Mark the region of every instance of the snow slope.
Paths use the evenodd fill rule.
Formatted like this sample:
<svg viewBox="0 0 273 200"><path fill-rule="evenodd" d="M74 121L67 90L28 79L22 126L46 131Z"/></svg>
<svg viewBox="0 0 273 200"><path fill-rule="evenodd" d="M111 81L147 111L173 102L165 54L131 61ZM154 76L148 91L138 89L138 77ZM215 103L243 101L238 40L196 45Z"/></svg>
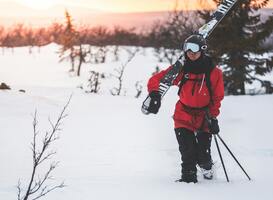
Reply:
<svg viewBox="0 0 273 200"><path fill-rule="evenodd" d="M139 99L134 99L134 82L141 79L145 83L156 65L156 60L152 55L151 49L146 49L146 54L139 53L126 68L125 86L127 90L127 95L116 97L109 95L109 90L116 82L109 78L102 83L100 95L88 94L76 87L85 82L89 70L94 69L109 73L126 61L126 54L122 56L121 63L109 60L106 64L95 66L84 66L82 78L69 77L67 63L58 63L58 58L55 53L58 49L56 45L52 44L41 49L41 53L27 54L28 48L16 48L14 54L7 52L1 57L0 80L10 85L14 89L10 91L0 91L0 156L1 160L0 169L0 199L10 200L16 198L16 187L19 177L22 183L26 183L30 175L31 163L31 157L30 144L32 136L32 115L37 108L38 112L39 128L42 135L50 126L47 120L49 115L53 122L73 92L73 96L67 112L69 116L65 120L60 134L60 138L52 148L56 150L58 154L53 158L61 163L54 173L56 183L64 180L67 187L49 194L46 199L82 200L97 199L101 200L116 199L122 200L133 199L154 199L161 200L170 199L174 200L183 199L189 200L202 199L214 200L247 199L271 199L273 195L272 187L273 173L273 147L272 143L273 95L249 96L229 96L224 99L219 119L221 127L221 135L253 180L249 182L237 165L221 145L222 152L231 183L227 183L213 141L212 152L217 170L217 178L212 181L203 180L199 175L199 184L174 183L174 180L180 177L180 157L173 129L172 115L176 98L176 88L172 88L166 96L159 114L145 116L139 110L145 94ZM17 92L20 89L25 89L26 93ZM41 170L46 169L46 165Z"/></svg>

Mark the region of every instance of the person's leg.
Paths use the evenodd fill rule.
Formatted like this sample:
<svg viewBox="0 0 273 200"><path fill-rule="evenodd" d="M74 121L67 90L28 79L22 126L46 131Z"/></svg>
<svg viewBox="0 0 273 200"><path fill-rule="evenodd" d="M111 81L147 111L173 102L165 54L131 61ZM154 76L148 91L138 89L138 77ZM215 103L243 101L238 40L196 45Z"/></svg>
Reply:
<svg viewBox="0 0 273 200"><path fill-rule="evenodd" d="M211 156L211 145L212 135L208 133L204 132L198 132L196 137L198 142L198 151L197 162L203 172L204 178L208 179L212 179L213 178L213 174L212 167L213 164Z"/></svg>
<svg viewBox="0 0 273 200"><path fill-rule="evenodd" d="M196 172L197 172L196 168L197 160L197 147L196 138L193 132L185 128L178 128L176 129L175 130L176 136L179 146L179 150L181 154L182 164L181 163L182 169L182 175L180 180L178 181L185 182L192 182L196 183L197 181L197 177Z"/></svg>

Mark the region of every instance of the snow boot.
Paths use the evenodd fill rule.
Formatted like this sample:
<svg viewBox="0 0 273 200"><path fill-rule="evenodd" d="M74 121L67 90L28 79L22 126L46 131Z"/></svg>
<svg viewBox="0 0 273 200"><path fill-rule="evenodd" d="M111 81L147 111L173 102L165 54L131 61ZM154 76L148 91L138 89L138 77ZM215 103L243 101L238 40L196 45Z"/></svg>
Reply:
<svg viewBox="0 0 273 200"><path fill-rule="evenodd" d="M195 171L190 171L186 172L185 174L185 172L182 174L181 179L177 180L177 182L182 182L191 183L195 183L199 182L197 180L197 176Z"/></svg>
<svg viewBox="0 0 273 200"><path fill-rule="evenodd" d="M210 180L213 179L214 173L213 164L214 163L210 162L204 165L199 165L200 169L204 179Z"/></svg>
<svg viewBox="0 0 273 200"><path fill-rule="evenodd" d="M207 169L209 170L202 168L201 167L201 172L203 176L204 179L211 180L213 179L214 173L213 169Z"/></svg>

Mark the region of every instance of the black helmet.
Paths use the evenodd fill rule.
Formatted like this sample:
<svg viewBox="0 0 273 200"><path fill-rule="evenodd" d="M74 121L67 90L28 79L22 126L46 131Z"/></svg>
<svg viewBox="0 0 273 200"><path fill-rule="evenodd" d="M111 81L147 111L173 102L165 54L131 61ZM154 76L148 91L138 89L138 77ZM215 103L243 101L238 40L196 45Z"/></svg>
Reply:
<svg viewBox="0 0 273 200"><path fill-rule="evenodd" d="M206 39L202 37L202 35L195 34L190 36L185 40L183 47L184 52L186 52L190 50L193 52L197 52L206 50L207 48L207 46Z"/></svg>

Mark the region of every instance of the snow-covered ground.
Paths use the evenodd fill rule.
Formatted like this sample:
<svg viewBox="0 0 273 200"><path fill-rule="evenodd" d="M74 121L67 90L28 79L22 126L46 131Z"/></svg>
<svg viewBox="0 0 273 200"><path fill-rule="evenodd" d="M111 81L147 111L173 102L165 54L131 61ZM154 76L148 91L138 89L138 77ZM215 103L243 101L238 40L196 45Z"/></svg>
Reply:
<svg viewBox="0 0 273 200"><path fill-rule="evenodd" d="M231 183L227 183L213 141L212 152L217 170L217 178L211 181L203 180L199 174L199 184L174 183L180 175L180 157L173 129L172 115L176 98L176 88L172 88L165 97L162 107L158 115L144 115L139 111L146 92L138 99L134 98L135 92L134 87L135 81L143 81L143 85L154 70L156 65L156 60L153 56L151 49L147 49L144 55L141 51L125 69L124 85L127 91L126 96L112 97L108 91L117 83L109 77L102 81L100 95L86 93L77 86L86 84L89 70L97 70L107 73L112 73L127 60L125 52L120 62L112 62L110 57L106 64L83 66L82 78L68 76L68 63L58 63L57 46L53 44L41 49L39 54L34 48L34 54L28 55L28 48L16 48L14 54L7 50L0 58L0 81L11 85L12 91L0 91L0 199L9 200L17 198L16 186L20 177L23 186L29 178L32 165L30 145L32 138L32 116L36 108L38 112L39 129L42 134L51 127L48 121L49 115L53 122L72 93L73 97L67 111L69 115L64 121L59 139L51 149L58 151L53 160L60 161L58 168L54 172L55 184L64 180L67 187L53 192L47 195L46 199L63 200L84 200L97 199L102 200L117 199L122 200L133 199L145 199L170 200L181 199L191 200L200 199L216 200L245 199L272 199L273 193L272 187L273 149L272 140L273 120L273 95L249 96L229 96L224 99L219 119L221 127L221 135L253 180L249 181L221 144L221 149ZM24 89L27 93L20 93L18 89ZM42 170L46 169L48 165L43 165Z"/></svg>

